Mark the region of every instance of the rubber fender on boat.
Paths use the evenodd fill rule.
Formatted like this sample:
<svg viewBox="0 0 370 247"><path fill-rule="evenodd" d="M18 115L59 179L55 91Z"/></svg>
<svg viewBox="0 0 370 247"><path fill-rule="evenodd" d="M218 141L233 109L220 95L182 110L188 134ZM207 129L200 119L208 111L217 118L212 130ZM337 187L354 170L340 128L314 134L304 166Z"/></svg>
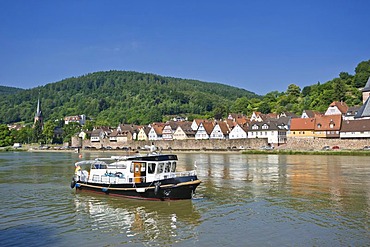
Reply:
<svg viewBox="0 0 370 247"><path fill-rule="evenodd" d="M73 179L72 178L71 184L72 185L70 185L72 189L75 187L76 183L77 182Z"/></svg>
<svg viewBox="0 0 370 247"><path fill-rule="evenodd" d="M102 188L103 193L104 192L108 192L108 188L104 188L106 187Z"/></svg>
<svg viewBox="0 0 370 247"><path fill-rule="evenodd" d="M160 184L161 186L160 182L158 182L155 184L154 193L156 195L157 195L160 189Z"/></svg>

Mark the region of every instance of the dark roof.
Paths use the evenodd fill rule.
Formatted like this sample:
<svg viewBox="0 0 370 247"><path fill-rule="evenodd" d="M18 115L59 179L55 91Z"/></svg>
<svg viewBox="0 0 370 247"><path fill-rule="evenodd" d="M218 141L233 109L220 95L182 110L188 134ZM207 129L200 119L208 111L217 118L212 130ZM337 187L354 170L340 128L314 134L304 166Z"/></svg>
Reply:
<svg viewBox="0 0 370 247"><path fill-rule="evenodd" d="M274 130L278 130L282 129L278 127L278 125L277 120L273 121L271 120L269 121L257 122L253 122L249 127L248 131L252 132L255 131L268 131ZM262 129L262 126L266 126L267 124L268 128L266 129ZM258 126L258 129L253 129L253 126Z"/></svg>
<svg viewBox="0 0 370 247"><path fill-rule="evenodd" d="M140 156L135 156L127 158L127 160L131 160L146 161L159 161L174 160L178 160L177 155L169 154L160 154L156 155Z"/></svg>
<svg viewBox="0 0 370 247"><path fill-rule="evenodd" d="M346 115L347 116L355 116L360 109L362 107L358 106L351 106L353 107L349 107L347 112Z"/></svg>
<svg viewBox="0 0 370 247"><path fill-rule="evenodd" d="M370 90L370 77L369 77L367 82L365 86L362 90L362 92L369 92Z"/></svg>
<svg viewBox="0 0 370 247"><path fill-rule="evenodd" d="M370 119L362 119L360 120L351 120L343 121L342 123L341 132L358 132L369 131L370 129Z"/></svg>
<svg viewBox="0 0 370 247"><path fill-rule="evenodd" d="M322 113L318 111L310 110L304 110L304 111L309 118L313 118L317 115L322 115Z"/></svg>
<svg viewBox="0 0 370 247"><path fill-rule="evenodd" d="M361 107L358 111L356 115L354 117L355 119L358 118L370 117L370 96Z"/></svg>

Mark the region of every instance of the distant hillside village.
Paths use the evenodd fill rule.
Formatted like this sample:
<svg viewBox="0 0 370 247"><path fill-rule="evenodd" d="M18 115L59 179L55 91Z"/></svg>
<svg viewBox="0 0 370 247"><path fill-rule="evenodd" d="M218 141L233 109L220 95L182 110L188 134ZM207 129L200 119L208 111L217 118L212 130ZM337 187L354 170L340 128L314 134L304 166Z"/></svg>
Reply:
<svg viewBox="0 0 370 247"><path fill-rule="evenodd" d="M250 116L246 116L242 114L230 114L225 120L217 120L195 119L192 122L180 117L176 117L172 120L164 123L160 122L150 124L146 126L141 126L130 124L120 124L117 128L105 127L95 128L92 132L82 131L72 138L70 145L76 147L100 149L122 149L140 145L137 141L143 141L143 143L192 140L231 140L264 139L269 147L273 148L287 144L289 140L313 140L317 139L328 140L370 140L370 77L362 90L363 100L363 105L358 107L348 107L345 102L332 102L324 113L311 110L304 110L300 116L287 112L279 114L262 114L259 112L255 112ZM78 116L69 116L64 118L65 124L72 122L77 122L83 126L87 118L83 115ZM38 101L38 112L40 106ZM39 117L36 112L36 117Z"/></svg>
<svg viewBox="0 0 370 247"><path fill-rule="evenodd" d="M161 141L184 140L216 140L249 139L266 139L268 144L272 147L276 147L286 143L290 139L295 139L299 138L308 139L324 138L325 139L370 139L370 103L369 99L370 91L370 77L365 87L362 91L363 95L363 105L358 107L348 107L345 102L332 102L324 113L310 110L304 110L301 116L287 112L279 114L262 114L259 112L254 112L250 117L240 114L231 114L224 120L215 120L195 119L192 121L177 117L172 120L165 123L154 123L147 126L140 126L128 124L121 124L116 128L103 127L94 129L91 133L82 132L78 135L80 139L85 141L75 143L76 146L87 146L95 148L110 148L115 149L125 147L129 141ZM81 121L80 117L76 116L73 121Z"/></svg>

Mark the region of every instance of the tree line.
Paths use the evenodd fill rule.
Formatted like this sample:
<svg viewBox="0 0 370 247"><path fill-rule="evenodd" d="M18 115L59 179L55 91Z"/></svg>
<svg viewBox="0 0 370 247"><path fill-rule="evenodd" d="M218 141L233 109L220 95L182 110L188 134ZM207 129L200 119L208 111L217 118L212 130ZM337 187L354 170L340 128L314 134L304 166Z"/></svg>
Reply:
<svg viewBox="0 0 370 247"><path fill-rule="evenodd" d="M80 126L64 125L63 117L84 114L90 118L85 128L87 131L95 126L117 126L121 123L140 124L146 124L168 120L172 115L186 116L190 122L193 118L214 119L225 118L230 112L244 114L250 116L253 111L258 111L264 113L271 113L292 112L300 115L303 110L310 110L325 111L330 103L334 101L344 101L350 106L362 105L362 94L360 89L364 87L370 75L370 60L360 62L356 67L353 75L347 72L340 72L338 77L324 83L317 82L302 89L295 84L290 84L285 92L273 91L261 96L249 91L217 83L208 83L195 80L182 79L128 71L112 71L91 73L80 77L75 77L27 90L14 90L0 98L0 124L2 124L1 132L5 131L4 125L8 123L21 122L28 126L17 135L13 133L11 140L15 142L26 142L25 138L34 142L42 142L46 143L66 141L82 127ZM36 108L36 101L40 97L42 104L42 111L45 118L44 129L36 131L33 127L33 118ZM63 135L57 140L52 135L52 130L57 127L63 129ZM3 134L2 143L10 140Z"/></svg>

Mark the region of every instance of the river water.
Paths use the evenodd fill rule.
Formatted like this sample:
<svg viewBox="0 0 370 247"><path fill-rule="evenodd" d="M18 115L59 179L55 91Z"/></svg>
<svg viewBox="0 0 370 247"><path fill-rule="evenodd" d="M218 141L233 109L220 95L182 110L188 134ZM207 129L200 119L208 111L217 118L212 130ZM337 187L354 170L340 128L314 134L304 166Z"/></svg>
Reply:
<svg viewBox="0 0 370 247"><path fill-rule="evenodd" d="M198 176L203 182L198 188L196 198L192 200L165 202L157 202L125 199L85 192L77 193L69 187L74 170L73 163L79 159L76 153L5 152L0 154L0 246L7 246L195 246L370 246L370 157L338 156L306 156L222 154L179 154L178 169L183 170L193 169L196 162ZM84 159L91 159L99 156L109 157L113 153L83 153Z"/></svg>

